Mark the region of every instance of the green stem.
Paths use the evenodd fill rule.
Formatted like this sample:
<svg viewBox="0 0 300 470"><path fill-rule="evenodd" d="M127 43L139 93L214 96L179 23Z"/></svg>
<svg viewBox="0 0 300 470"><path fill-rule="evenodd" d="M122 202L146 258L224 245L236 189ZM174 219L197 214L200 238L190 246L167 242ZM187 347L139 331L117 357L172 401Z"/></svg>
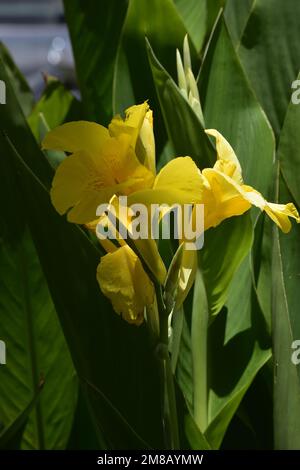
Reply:
<svg viewBox="0 0 300 470"><path fill-rule="evenodd" d="M199 428L203 433L206 429L208 424L208 379L207 356L208 327L209 321L207 301L205 288L201 272L198 269L195 281L193 306L192 313L191 342L192 342L192 352L194 375L193 379L194 399L194 419Z"/></svg>
<svg viewBox="0 0 300 470"><path fill-rule="evenodd" d="M172 371L169 353L168 352L168 314L163 299L161 286L156 286L156 293L160 324L160 341L158 347L158 358L160 370L161 384L161 400L163 425L166 450L180 449L179 440L177 412L176 399L174 383L174 377Z"/></svg>

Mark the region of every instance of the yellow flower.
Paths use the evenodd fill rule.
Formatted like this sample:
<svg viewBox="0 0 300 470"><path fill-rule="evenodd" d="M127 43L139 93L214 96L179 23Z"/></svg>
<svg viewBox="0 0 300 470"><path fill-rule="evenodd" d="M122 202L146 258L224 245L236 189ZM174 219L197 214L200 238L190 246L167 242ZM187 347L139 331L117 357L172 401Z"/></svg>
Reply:
<svg viewBox="0 0 300 470"><path fill-rule="evenodd" d="M277 204L267 202L260 193L250 186L243 184L242 171L238 160L231 146L219 132L213 129L208 129L206 133L215 137L216 139L217 161L213 168L207 168L202 171L203 181L203 190L204 218L205 230L211 227L215 227L221 223L224 219L234 216L240 215L247 211L253 205L266 212L271 219L286 233L290 231L291 227L291 223L289 217L294 218L299 224L300 220L296 207L292 203L284 204Z"/></svg>
<svg viewBox="0 0 300 470"><path fill-rule="evenodd" d="M103 294L111 300L114 310L121 315L123 319L130 323L140 325L144 319L144 311L145 307L151 305L154 299L154 287L148 276L145 272L139 258L127 244L123 246L115 249L102 257L97 270L97 279Z"/></svg>
<svg viewBox="0 0 300 470"><path fill-rule="evenodd" d="M79 121L65 124L49 132L43 142L43 148L61 150L71 153L58 167L52 184L51 195L52 203L60 214L67 213L68 221L87 225L93 231L101 219L95 220L98 205L111 202L117 208L119 196L128 195L128 206L139 202L148 205L152 203L173 205L200 201L202 178L194 162L188 157L180 157L171 161L155 176L155 148L152 113L147 103L136 106L132 106L125 113L125 120L118 116L114 117L107 128L92 122ZM154 286L144 269L143 263L157 282L163 284L166 277L166 269L158 251L156 241L151 238L134 240L134 252L119 235L118 240L119 248L110 240L99 240L107 253L101 260L97 272L97 277L101 290L111 301L117 313L130 323L140 324L144 317L144 309L154 301ZM120 220L128 228L129 220ZM108 223L107 218L102 217L102 223Z"/></svg>
<svg viewBox="0 0 300 470"><path fill-rule="evenodd" d="M126 195L143 188L152 186L154 179L154 172L145 166L149 160L144 156L145 165L140 162L136 153L136 148L138 137L148 110L148 105L145 103L128 109L124 122L119 116L113 119L108 129L93 122L82 121L66 123L51 131L47 134L42 144L44 149L52 149L65 151L72 153L61 164L58 168L52 183L51 195L52 203L60 214L67 213L68 221L82 224L87 223L95 219L97 207L102 203L108 202L114 194ZM153 152L148 145L147 150Z"/></svg>

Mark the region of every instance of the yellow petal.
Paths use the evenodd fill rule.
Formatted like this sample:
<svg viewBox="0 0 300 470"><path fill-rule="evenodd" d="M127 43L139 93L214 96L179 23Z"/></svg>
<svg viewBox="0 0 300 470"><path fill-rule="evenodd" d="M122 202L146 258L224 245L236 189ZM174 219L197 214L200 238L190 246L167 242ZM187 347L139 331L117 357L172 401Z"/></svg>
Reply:
<svg viewBox="0 0 300 470"><path fill-rule="evenodd" d="M164 283L167 272L165 266L159 253L156 241L151 237L151 227L150 220L148 221L149 233L149 237L146 239L132 239L131 236L130 227L131 217L127 217L128 214L127 211L120 210L119 199L115 196L111 199L110 203L113 207L117 218L122 224L126 229L128 233L128 238L131 238L131 243L135 246L136 250L140 257L144 262L152 273L153 275L160 284ZM118 239L122 244L122 240L120 240L120 235L121 234L117 233Z"/></svg>
<svg viewBox="0 0 300 470"><path fill-rule="evenodd" d="M107 202L114 193L116 189L116 184L104 165L95 166L94 160L87 152L81 151L73 154L65 159L59 166L56 172L52 184L51 193L51 199L54 206L61 215L71 209L68 213L68 220L79 224L89 222L95 219L96 215L96 210L99 204Z"/></svg>
<svg viewBox="0 0 300 470"><path fill-rule="evenodd" d="M142 126L140 130L136 146L136 152L137 156L142 164L144 165L154 174L156 173L155 150L155 142L153 130L153 117L152 110L148 110L144 118Z"/></svg>
<svg viewBox="0 0 300 470"><path fill-rule="evenodd" d="M146 113L149 108L147 102L140 105L136 105L132 106L125 111L125 117L124 121L120 115L115 116L112 120L109 126L109 131L111 136L118 138L123 134L130 135L130 143L133 149L135 149L136 144L138 136L144 120Z"/></svg>
<svg viewBox="0 0 300 470"><path fill-rule="evenodd" d="M107 203L114 194L127 194L145 187L151 187L155 176L147 168L140 164L132 150L128 148L124 139L108 138L103 144L100 152L94 154L84 151L76 152L65 159L58 168L53 180L51 194L52 203L61 215L71 209L68 213L68 221L81 224L91 222L96 218L96 211L99 204Z"/></svg>
<svg viewBox="0 0 300 470"><path fill-rule="evenodd" d="M179 275L179 279L177 295L176 299L175 310L178 310L183 303L187 296L194 282L197 270L198 263L197 250L187 250L184 244Z"/></svg>
<svg viewBox="0 0 300 470"><path fill-rule="evenodd" d="M117 139L115 138L111 138L105 142L102 149L101 156L96 163L102 173L103 169L103 165L100 165L102 159L105 163L106 167L105 171L110 174L116 184L121 185L114 193L126 195L138 190L152 186L154 179L153 173L140 163L133 150L128 144L128 136L124 135L124 134Z"/></svg>
<svg viewBox="0 0 300 470"><path fill-rule="evenodd" d="M139 325L144 321L144 311L145 307L152 304L154 300L154 287L144 270L140 261L133 251L127 245L118 249L113 253L106 254L101 260L97 270L97 279L103 294L111 300L114 310L128 322Z"/></svg>
<svg viewBox="0 0 300 470"><path fill-rule="evenodd" d="M83 150L92 154L96 154L100 152L104 142L109 138L108 130L104 127L94 122L82 121L72 122L66 123L48 132L42 143L42 149L49 149L65 151L72 153Z"/></svg>
<svg viewBox="0 0 300 470"><path fill-rule="evenodd" d="M241 184L243 183L241 166L237 157L233 149L226 139L217 130L213 129L206 129L205 132L209 135L215 137L216 141L217 159L218 159L214 167L217 170L222 172L226 174L236 181L237 183Z"/></svg>
<svg viewBox="0 0 300 470"><path fill-rule="evenodd" d="M201 202L202 196L203 179L201 174L196 165L190 157L177 157L165 165L156 177L153 188L149 190L142 190L131 194L128 198L128 206L135 203L154 204L166 204L170 205L179 204L191 204Z"/></svg>
<svg viewBox="0 0 300 470"><path fill-rule="evenodd" d="M293 203L283 204L279 204L267 202L260 193L255 190L249 186L242 186L245 192L244 197L248 200L254 205L258 207L263 211L265 211L268 215L284 233L288 233L291 228L291 223L288 217L294 218L298 224L300 222L300 218L297 210Z"/></svg>
<svg viewBox="0 0 300 470"><path fill-rule="evenodd" d="M133 243L141 257L156 279L160 284L163 284L165 280L167 272L165 266L159 253L156 241L151 238L146 239L141 239L133 240Z"/></svg>
<svg viewBox="0 0 300 470"><path fill-rule="evenodd" d="M66 158L59 166L56 172L52 183L51 196L52 203L58 212L62 215L70 208L76 204L80 199L82 194L87 187L87 183L89 179L90 169L93 168L93 163L89 156L86 152L77 152Z"/></svg>
<svg viewBox="0 0 300 470"><path fill-rule="evenodd" d="M214 169L206 168L202 173L206 181L203 192L204 216L204 224L205 230L211 227L215 227L227 218L240 215L250 209L251 204L244 196L242 187L225 174Z"/></svg>

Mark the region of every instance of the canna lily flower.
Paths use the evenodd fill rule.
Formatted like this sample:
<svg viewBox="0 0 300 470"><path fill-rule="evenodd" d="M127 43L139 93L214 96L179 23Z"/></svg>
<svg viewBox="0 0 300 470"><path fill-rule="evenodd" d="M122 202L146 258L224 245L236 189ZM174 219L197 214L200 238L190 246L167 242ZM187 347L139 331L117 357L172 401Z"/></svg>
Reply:
<svg viewBox="0 0 300 470"><path fill-rule="evenodd" d="M218 226L221 222L229 217L241 215L251 208L252 204L257 207L266 212L271 219L275 222L284 233L290 232L291 224L289 217L295 219L298 224L300 222L300 218L296 208L293 203L283 204L278 204L267 202L261 194L253 188L243 183L242 170L238 159L233 149L224 137L216 129L209 129L204 132L216 138L217 160L213 168L207 168L202 171L202 202L204 206L204 230ZM183 248L182 264L178 274L179 278L176 309L181 305L194 281L198 265L196 251L187 251Z"/></svg>
<svg viewBox="0 0 300 470"><path fill-rule="evenodd" d="M67 217L70 222L82 224L90 222L95 219L97 207L102 203L108 202L114 194L126 195L143 188L152 186L154 179L154 174L150 167L153 151L148 141L143 147L143 137L139 138L140 131L145 128L144 119L149 120L149 108L147 102L141 105L132 107L127 110L125 120L122 120L120 116L116 116L111 122L108 129L94 122L81 121L67 123L49 132L42 143L44 149L62 150L71 153L59 166L54 177L51 190L51 197L53 205L61 215L67 213ZM137 145L141 149L143 164L138 158L136 149Z"/></svg>
<svg viewBox="0 0 300 470"><path fill-rule="evenodd" d="M205 230L218 225L226 218L243 214L253 205L266 212L271 219L275 222L284 233L290 232L291 224L289 217L294 218L298 224L300 220L296 207L292 203L284 204L268 203L261 194L253 188L243 183L242 172L238 159L229 143L217 130L211 129L205 131L209 135L213 136L216 140L217 160L213 168L207 168L202 171L203 181L203 191L204 217Z"/></svg>
<svg viewBox="0 0 300 470"><path fill-rule="evenodd" d="M199 202L201 198L201 174L190 157L180 157L170 162L156 175L155 170L155 148L153 132L152 112L146 102L137 106L133 106L126 111L124 120L119 116L114 117L107 128L95 123L83 121L67 123L49 132L42 143L43 149L52 149L65 151L71 154L59 166L54 177L51 190L51 199L54 206L61 215L67 213L67 219L71 222L84 224L91 230L95 229L95 219L98 206L122 195L128 196L128 205L140 202L144 204L179 204ZM150 238L146 240L134 240L137 254L122 240L118 240L120 247L115 246L109 239L100 241L108 254L101 259L97 272L97 277L101 290L111 301L117 313L130 323L140 324L144 317L144 309L154 301L154 286L142 264L144 263L158 283L163 284L166 276L166 270L155 241Z"/></svg>
<svg viewBox="0 0 300 470"><path fill-rule="evenodd" d="M118 248L109 240L99 240L108 254L101 259L97 272L97 279L101 290L111 301L116 312L120 314L126 321L139 325L144 320L144 308L152 305L154 298L154 286L144 269L141 261L134 251L117 234L117 241L122 246ZM177 203L191 203L200 201L201 195L201 176L194 162L188 157L178 157L167 164L156 177L152 189L140 190L127 197L129 206L135 203L145 202L149 204L153 203L160 204L167 203L171 205ZM164 284L166 277L166 270L155 241L150 237L146 239L138 239L133 241L137 252L154 277L160 284ZM118 210L118 199L115 195L110 202L116 209L116 214L120 217ZM98 219L97 224L101 218L104 225L109 225L109 219L105 216ZM129 220L120 219L121 223L129 229ZM95 230L95 220L92 224L88 224L88 228ZM184 259L188 259L189 252L187 252ZM190 289L191 285L191 279L188 283Z"/></svg>

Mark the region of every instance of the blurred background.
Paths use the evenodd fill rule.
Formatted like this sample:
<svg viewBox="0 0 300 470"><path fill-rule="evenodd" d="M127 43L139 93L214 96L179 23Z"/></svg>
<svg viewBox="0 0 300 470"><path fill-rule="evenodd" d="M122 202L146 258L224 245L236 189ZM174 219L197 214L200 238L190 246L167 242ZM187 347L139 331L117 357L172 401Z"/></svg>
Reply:
<svg viewBox="0 0 300 470"><path fill-rule="evenodd" d="M9 50L14 60L25 76L34 92L36 99L40 96L44 86L43 73L56 76L69 88L78 94L75 83L74 65L68 30L64 20L62 0L0 0L0 39Z"/></svg>

